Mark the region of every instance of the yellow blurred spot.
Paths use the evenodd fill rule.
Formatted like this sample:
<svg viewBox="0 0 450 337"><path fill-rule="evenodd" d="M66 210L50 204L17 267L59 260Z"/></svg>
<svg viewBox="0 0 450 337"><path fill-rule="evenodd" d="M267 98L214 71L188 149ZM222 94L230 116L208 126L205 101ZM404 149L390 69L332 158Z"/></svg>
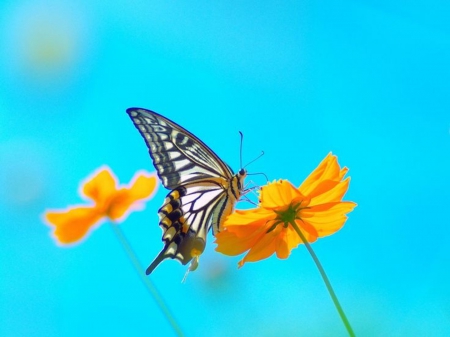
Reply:
<svg viewBox="0 0 450 337"><path fill-rule="evenodd" d="M60 30L49 22L43 22L36 22L34 27L29 27L32 28L24 38L25 50L24 49L25 55L24 55L28 65L38 70L46 72L51 72L61 70L65 67L69 66L75 56L76 46L76 42L70 31L64 30Z"/></svg>
<svg viewBox="0 0 450 337"><path fill-rule="evenodd" d="M88 50L90 37L93 36L92 30L87 27L86 20L87 16L80 7L70 6L64 3L43 3L37 2L29 2L12 5L5 9L8 20L4 26L6 30L6 44L1 46L7 56L7 67L13 78L18 76L31 81L59 86L78 73L79 67Z"/></svg>

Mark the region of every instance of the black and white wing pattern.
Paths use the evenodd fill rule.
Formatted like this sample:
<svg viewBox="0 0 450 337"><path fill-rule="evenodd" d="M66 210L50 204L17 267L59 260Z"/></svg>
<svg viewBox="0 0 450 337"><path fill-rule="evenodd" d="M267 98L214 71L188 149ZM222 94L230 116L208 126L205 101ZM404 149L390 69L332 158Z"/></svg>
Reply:
<svg viewBox="0 0 450 337"><path fill-rule="evenodd" d="M162 239L165 246L145 272L149 275L165 258L177 259L184 265L200 255L204 250L208 231L212 228L214 234L221 230L225 218L233 211L235 203L240 199L246 172L243 168L236 174L204 143L194 135L174 122L152 111L140 108L128 108L127 112L146 142L151 158L163 185L170 190L166 197L162 206L159 210L159 225L163 231Z"/></svg>

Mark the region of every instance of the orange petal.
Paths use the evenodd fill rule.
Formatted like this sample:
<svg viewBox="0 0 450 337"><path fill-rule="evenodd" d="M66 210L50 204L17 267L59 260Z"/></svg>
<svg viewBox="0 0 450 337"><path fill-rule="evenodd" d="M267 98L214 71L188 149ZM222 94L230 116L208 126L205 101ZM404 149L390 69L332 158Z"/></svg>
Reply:
<svg viewBox="0 0 450 337"><path fill-rule="evenodd" d="M279 245L276 252L277 253L277 257L281 259L285 259L288 258L292 250L293 249L303 242L300 237L297 233L292 227L293 226L288 226L287 228L283 228L284 231L283 236L281 241L280 239ZM306 234L307 237L309 237L309 234Z"/></svg>
<svg viewBox="0 0 450 337"><path fill-rule="evenodd" d="M304 229L307 225L308 226L314 227L306 221L302 221L300 227L304 236L308 243L312 243L316 241L318 238L318 233L314 235ZM304 244L303 239L302 241L300 237L300 244ZM297 235L298 236L297 232L295 232Z"/></svg>
<svg viewBox="0 0 450 337"><path fill-rule="evenodd" d="M332 202L337 202L341 201L347 191L349 186L350 178L348 178L341 182L333 182L327 181L323 182L326 184L321 184L324 188L321 190L318 188L313 192L315 195L311 197L311 201L310 205L315 205ZM329 187L328 191L325 187ZM316 194L315 192L319 192Z"/></svg>
<svg viewBox="0 0 450 337"><path fill-rule="evenodd" d="M107 214L109 218L115 221L125 217L127 211L141 209L143 208L143 201L147 200L156 192L158 179L154 175L150 175L147 173L139 172L133 177L132 181L129 185L129 187L121 188L110 200Z"/></svg>
<svg viewBox="0 0 450 337"><path fill-rule="evenodd" d="M301 229L303 234L305 234L305 237L307 237L308 242L312 242L316 240L318 236L318 234L317 229L308 222L302 219L303 220L297 220L295 221L297 225Z"/></svg>
<svg viewBox="0 0 450 337"><path fill-rule="evenodd" d="M222 232L225 231L232 233L239 239L249 237L254 235L258 230L267 231L270 227L265 225L271 223L269 222L261 222L259 223L252 224L250 225L242 226L236 225L238 226L233 226L231 225L225 228Z"/></svg>
<svg viewBox="0 0 450 337"><path fill-rule="evenodd" d="M311 198L313 198L324 193L334 189L339 182L340 181L328 180L322 180L324 181L320 181L315 187L308 195Z"/></svg>
<svg viewBox="0 0 450 337"><path fill-rule="evenodd" d="M343 167L340 171L339 175L338 180L342 180L344 176L345 176L348 171L348 168L347 167Z"/></svg>
<svg viewBox="0 0 450 337"><path fill-rule="evenodd" d="M344 202L332 203L315 206L301 211L301 215L304 222L309 224L315 228L319 237L330 235L341 229L347 219L346 214L352 211L356 205L355 203L346 201Z"/></svg>
<svg viewBox="0 0 450 337"><path fill-rule="evenodd" d="M155 175L144 171L140 171L135 174L130 183L128 188L130 193L131 198L135 200L141 200L149 198L156 192L158 179Z"/></svg>
<svg viewBox="0 0 450 337"><path fill-rule="evenodd" d="M248 250L258 241L264 236L267 229L259 226L238 226L234 228L235 230L242 229L242 231L232 232L226 229L216 234L216 238L215 243L217 244L216 251L226 255L233 256L241 254Z"/></svg>
<svg viewBox="0 0 450 337"><path fill-rule="evenodd" d="M104 166L94 172L91 176L86 179L82 186L81 194L89 198L94 200L99 207L103 207L103 205L116 191L117 179L114 175L109 167Z"/></svg>
<svg viewBox="0 0 450 337"><path fill-rule="evenodd" d="M301 218L308 218L316 216L318 217L329 216L333 217L334 216L341 214L349 213L351 211L356 207L356 203L349 201L343 201L339 202L333 202L317 205L311 206L308 208L301 210Z"/></svg>
<svg viewBox="0 0 450 337"><path fill-rule="evenodd" d="M287 247L290 251L295 248L300 244L304 244L301 238L292 226L288 226L288 234L286 240L288 247ZM309 242L313 242L313 241L309 234L303 230L302 232ZM299 228L302 229L302 223L298 223L301 221L297 220L296 219L296 223Z"/></svg>
<svg viewBox="0 0 450 337"><path fill-rule="evenodd" d="M237 210L231 214L227 217L224 223L224 228L227 228L229 226L235 226L260 225L264 225L268 221L275 218L276 214L272 210L268 210L263 208L254 208L256 209L242 210Z"/></svg>
<svg viewBox="0 0 450 337"><path fill-rule="evenodd" d="M286 259L290 255L291 249L289 249L289 247L290 233L289 228L284 228L283 226L282 230L279 235L277 241L276 250L276 254L278 258L282 259Z"/></svg>
<svg viewBox="0 0 450 337"><path fill-rule="evenodd" d="M278 241L277 239L281 230L282 226L279 226L272 231L262 236L253 246L246 255L238 264L239 267L242 267L245 262L253 262L261 260L267 258L274 253L277 247Z"/></svg>
<svg viewBox="0 0 450 337"><path fill-rule="evenodd" d="M49 211L45 213L45 219L49 225L55 226L54 236L59 243L68 244L78 241L84 238L89 231L102 217L96 208L92 207L74 207L64 211Z"/></svg>
<svg viewBox="0 0 450 337"><path fill-rule="evenodd" d="M287 180L280 180L272 183L269 183L261 188L261 206L268 209L282 209L286 207L291 203L293 199L304 198L301 192Z"/></svg>
<svg viewBox="0 0 450 337"><path fill-rule="evenodd" d="M309 195L317 186L321 181L326 180L340 180L340 176L341 172L339 165L337 162L337 157L329 153L322 161L318 166L304 181L300 186L299 189L300 192L305 195Z"/></svg>

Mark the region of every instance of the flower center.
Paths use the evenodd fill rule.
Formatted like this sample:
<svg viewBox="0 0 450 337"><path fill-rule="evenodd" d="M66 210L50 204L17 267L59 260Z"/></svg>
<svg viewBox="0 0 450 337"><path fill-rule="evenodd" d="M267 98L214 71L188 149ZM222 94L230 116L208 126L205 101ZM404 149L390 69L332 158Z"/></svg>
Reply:
<svg viewBox="0 0 450 337"><path fill-rule="evenodd" d="M299 219L299 214L301 210L302 209L306 207L301 207L301 202L297 203L291 204L286 208L288 209L281 211L276 211L274 212L278 215L277 220L282 222L286 224L291 222L295 220L295 219Z"/></svg>
<svg viewBox="0 0 450 337"><path fill-rule="evenodd" d="M274 210L274 211L277 215L276 219L273 219L274 223L269 229L267 232L268 233L274 230L279 224L283 224L283 225L286 229L289 225L291 223L295 220L300 218L300 211L307 207L302 207L301 204L301 200L299 203L295 203L291 204L284 210L280 211Z"/></svg>

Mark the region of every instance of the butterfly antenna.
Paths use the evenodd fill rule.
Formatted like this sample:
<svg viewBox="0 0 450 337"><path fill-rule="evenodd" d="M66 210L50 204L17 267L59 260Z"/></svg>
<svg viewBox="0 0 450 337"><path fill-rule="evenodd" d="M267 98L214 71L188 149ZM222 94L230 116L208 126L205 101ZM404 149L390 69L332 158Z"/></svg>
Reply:
<svg viewBox="0 0 450 337"><path fill-rule="evenodd" d="M248 176L253 175L263 175L265 177L267 182L269 182L269 180L266 174L262 172L259 172L255 173L249 173L247 174Z"/></svg>
<svg viewBox="0 0 450 337"><path fill-rule="evenodd" d="M242 157L243 141L243 134L240 130L239 132L240 136L240 166L242 169L242 162L243 164Z"/></svg>
<svg viewBox="0 0 450 337"><path fill-rule="evenodd" d="M258 206L258 204L251 200L248 196L244 196L242 201L245 201L250 203L255 206Z"/></svg>
<svg viewBox="0 0 450 337"><path fill-rule="evenodd" d="M246 167L257 160L264 155L264 151L261 151L261 154L252 160L243 167L244 168Z"/></svg>

